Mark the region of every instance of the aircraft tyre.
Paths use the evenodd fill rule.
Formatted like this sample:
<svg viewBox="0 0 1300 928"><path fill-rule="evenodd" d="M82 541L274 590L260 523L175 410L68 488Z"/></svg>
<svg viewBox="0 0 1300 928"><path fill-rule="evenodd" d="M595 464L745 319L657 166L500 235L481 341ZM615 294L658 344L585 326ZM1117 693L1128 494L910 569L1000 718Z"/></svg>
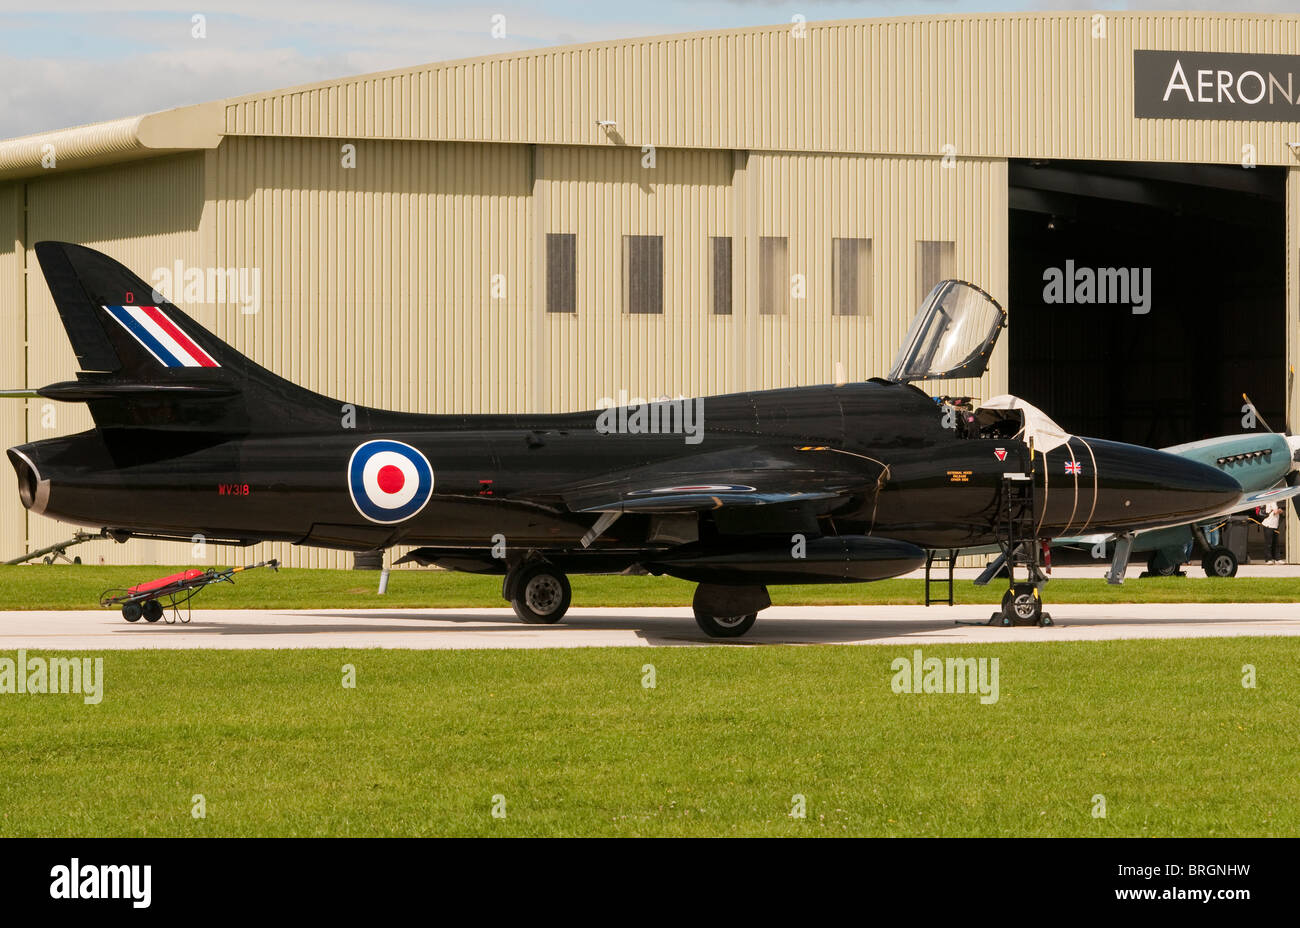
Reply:
<svg viewBox="0 0 1300 928"><path fill-rule="evenodd" d="M163 614L163 606L156 600L147 600L142 607L142 614L146 622L154 623L161 619Z"/></svg>
<svg viewBox="0 0 1300 928"><path fill-rule="evenodd" d="M571 603L571 587L566 575L546 562L523 567L513 587L514 593L511 603L518 618L526 624L555 624L564 616Z"/></svg>
<svg viewBox="0 0 1300 928"><path fill-rule="evenodd" d="M128 622L134 623L140 619L142 614L142 610L139 603L127 603L122 606L122 614L124 619Z"/></svg>
<svg viewBox="0 0 1300 928"><path fill-rule="evenodd" d="M1004 594L1001 606L1004 625L1021 626L1039 625L1042 617L1042 603L1033 584L1021 583L1015 585Z"/></svg>
<svg viewBox="0 0 1300 928"><path fill-rule="evenodd" d="M1180 565L1167 561L1158 550L1151 553L1148 559L1148 572L1153 576L1173 576L1177 574Z"/></svg>
<svg viewBox="0 0 1300 928"><path fill-rule="evenodd" d="M694 613L697 624L703 632L711 637L720 638L731 638L743 636L753 625L757 617L757 612L738 616L713 616L696 607Z"/></svg>
<svg viewBox="0 0 1300 928"><path fill-rule="evenodd" d="M1207 577L1221 577L1226 578L1236 576L1239 564L1237 557L1228 547L1215 547L1203 559L1201 565Z"/></svg>

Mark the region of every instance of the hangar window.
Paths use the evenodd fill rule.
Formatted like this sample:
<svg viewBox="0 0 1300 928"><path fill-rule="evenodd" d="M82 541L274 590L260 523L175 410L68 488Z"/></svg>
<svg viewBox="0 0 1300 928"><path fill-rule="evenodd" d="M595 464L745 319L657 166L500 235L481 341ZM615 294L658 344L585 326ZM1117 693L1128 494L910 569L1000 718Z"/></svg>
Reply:
<svg viewBox="0 0 1300 928"><path fill-rule="evenodd" d="M833 238L832 243L832 314L843 316L871 316L870 298L871 294L872 254L871 240L866 238Z"/></svg>
<svg viewBox="0 0 1300 928"><path fill-rule="evenodd" d="M624 295L624 310L631 314L663 314L663 237L656 235L623 235Z"/></svg>
<svg viewBox="0 0 1300 928"><path fill-rule="evenodd" d="M576 313L576 235L571 233L548 233L546 237L546 309L548 313Z"/></svg>
<svg viewBox="0 0 1300 928"><path fill-rule="evenodd" d="M730 315L732 311L732 291L733 279L732 238L727 236L713 236L711 240L712 262L712 310L715 315Z"/></svg>
<svg viewBox="0 0 1300 928"><path fill-rule="evenodd" d="M914 297L914 305L921 306L936 284L943 280L954 278L955 252L955 243L948 241L918 241L916 251L916 289Z"/></svg>
<svg viewBox="0 0 1300 928"><path fill-rule="evenodd" d="M783 315L788 311L790 289L788 262L788 239L784 237L762 236L759 239L759 313L765 315Z"/></svg>

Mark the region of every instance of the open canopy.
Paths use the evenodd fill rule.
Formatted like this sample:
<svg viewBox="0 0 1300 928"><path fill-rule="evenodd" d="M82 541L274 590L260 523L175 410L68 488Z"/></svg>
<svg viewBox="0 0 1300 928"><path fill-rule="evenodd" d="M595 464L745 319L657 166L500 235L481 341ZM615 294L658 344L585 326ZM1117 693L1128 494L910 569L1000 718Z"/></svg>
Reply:
<svg viewBox="0 0 1300 928"><path fill-rule="evenodd" d="M889 381L902 382L982 375L1006 317L1005 310L984 290L967 282L951 279L939 282L926 297L906 335L888 376Z"/></svg>

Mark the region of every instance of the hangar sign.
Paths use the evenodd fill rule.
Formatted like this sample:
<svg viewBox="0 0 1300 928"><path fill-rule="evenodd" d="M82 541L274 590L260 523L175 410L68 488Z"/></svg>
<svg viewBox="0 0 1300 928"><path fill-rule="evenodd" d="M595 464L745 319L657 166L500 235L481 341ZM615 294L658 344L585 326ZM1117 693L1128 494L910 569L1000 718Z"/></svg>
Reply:
<svg viewBox="0 0 1300 928"><path fill-rule="evenodd" d="M1148 50L1134 50L1134 116L1139 118L1221 119L1239 121L1300 121L1300 55Z"/></svg>

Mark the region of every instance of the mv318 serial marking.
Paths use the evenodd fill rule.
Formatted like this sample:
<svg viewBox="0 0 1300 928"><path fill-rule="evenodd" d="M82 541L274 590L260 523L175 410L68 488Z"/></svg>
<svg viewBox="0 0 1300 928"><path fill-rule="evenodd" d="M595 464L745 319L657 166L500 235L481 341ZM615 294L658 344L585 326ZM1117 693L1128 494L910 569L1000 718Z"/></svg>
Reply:
<svg viewBox="0 0 1300 928"><path fill-rule="evenodd" d="M652 573L694 581L696 622L712 637L742 636L769 603L770 584L862 582L898 576L923 565L928 549L1001 543L1017 476L1030 482L1030 506L1016 517L1034 539L1095 532L1118 533L1208 518L1237 504L1243 490L1231 476L1196 461L1146 448L1067 435L1035 408L1006 396L976 409L929 396L911 382L980 375L1005 320L1004 309L981 288L955 279L938 283L919 310L889 376L864 382L738 393L698 399L698 443L687 443L678 429L612 431L602 410L551 414L428 415L359 407L345 428L342 403L297 386L244 357L171 304L135 305L152 288L115 260L83 246L45 241L34 248L80 366L75 379L30 391L45 398L88 404L94 428L9 449L23 503L32 512L70 523L105 528L112 538L191 539L242 545L272 541L357 551L411 546L402 560L503 576L503 594L525 623L560 621L570 603L569 573Z"/></svg>

